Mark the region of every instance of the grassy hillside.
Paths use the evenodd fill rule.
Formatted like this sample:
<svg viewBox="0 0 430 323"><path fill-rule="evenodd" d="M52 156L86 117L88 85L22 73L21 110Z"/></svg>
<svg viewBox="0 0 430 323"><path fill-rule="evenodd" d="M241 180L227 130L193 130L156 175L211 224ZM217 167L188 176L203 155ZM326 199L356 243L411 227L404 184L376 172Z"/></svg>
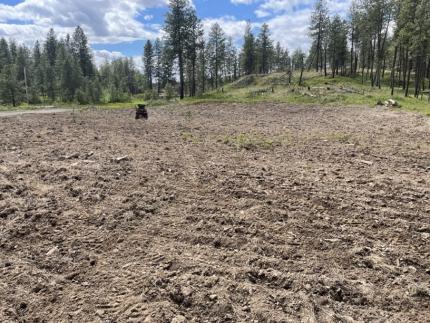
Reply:
<svg viewBox="0 0 430 323"><path fill-rule="evenodd" d="M314 73L305 73L304 78L303 86L298 86L298 75L294 75L292 85L288 86L288 78L286 74L281 74L277 73L268 75L253 75L244 77L234 83L224 86L222 91L221 89L207 93L205 95L195 98L187 98L184 103L189 104L207 102L230 102L247 103L272 102L298 104L312 104L336 106L355 106L360 105L375 106L378 101L385 101L390 98L399 102L403 109L419 112L430 116L430 104L427 97L420 99L412 97L405 98L402 90L396 90L392 98L388 85L381 89L371 88L369 83L361 84L361 77L354 78L344 77L339 77L333 78L321 76Z"/></svg>

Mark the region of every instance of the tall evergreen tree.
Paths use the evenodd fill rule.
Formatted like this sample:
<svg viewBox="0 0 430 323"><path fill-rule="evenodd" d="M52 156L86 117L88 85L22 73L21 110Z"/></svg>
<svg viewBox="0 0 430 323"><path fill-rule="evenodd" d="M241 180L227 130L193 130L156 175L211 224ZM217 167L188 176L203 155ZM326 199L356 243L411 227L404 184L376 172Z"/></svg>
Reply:
<svg viewBox="0 0 430 323"><path fill-rule="evenodd" d="M329 43L328 48L332 73L332 77L339 74L339 68L341 74L344 75L345 73L347 50L347 30L346 23L337 15L333 20L330 25Z"/></svg>
<svg viewBox="0 0 430 323"><path fill-rule="evenodd" d="M251 25L252 24L248 23L245 30L244 43L242 51L242 66L244 74L247 75L254 73L255 69L255 41L254 36L251 29Z"/></svg>
<svg viewBox="0 0 430 323"><path fill-rule="evenodd" d="M152 44L150 40L148 40L145 45L144 48L144 54L143 59L147 86L151 91L153 88L153 82L154 62L154 55L153 48Z"/></svg>
<svg viewBox="0 0 430 323"><path fill-rule="evenodd" d="M169 10L166 16L165 23L165 30L168 42L171 47L173 56L178 60L180 88L179 89L180 99L184 99L185 87L185 53L187 41L190 36L189 21L191 16L195 16L195 11L188 0L169 0Z"/></svg>
<svg viewBox="0 0 430 323"><path fill-rule="evenodd" d="M155 77L157 86L157 93L160 94L162 87L162 73L163 75L162 62L163 58L162 57L163 47L161 40L157 38L154 44L154 73L153 73Z"/></svg>
<svg viewBox="0 0 430 323"><path fill-rule="evenodd" d="M77 26L74 31L70 45L74 56L77 62L79 63L83 76L88 78L94 76L94 69L92 61L92 57L87 38L83 30L80 26Z"/></svg>
<svg viewBox="0 0 430 323"><path fill-rule="evenodd" d="M209 35L208 42L208 48L209 62L212 76L211 79L215 88L218 88L219 83L220 79L220 71L223 65L225 58L225 44L226 38L224 32L218 23L212 25Z"/></svg>
<svg viewBox="0 0 430 323"><path fill-rule="evenodd" d="M54 101L56 98L56 94L55 71L55 67L57 55L57 41L55 33L53 29L51 28L47 36L46 40L44 44L44 50L43 55L46 60L46 64L44 69L45 71L44 76L46 93L50 101Z"/></svg>
<svg viewBox="0 0 430 323"><path fill-rule="evenodd" d="M258 42L259 64L259 73L266 74L270 72L271 62L273 54L273 44L270 38L270 33L268 24L263 24L260 33L258 37Z"/></svg>
<svg viewBox="0 0 430 323"><path fill-rule="evenodd" d="M314 57L313 61L315 62L315 68L317 72L322 68L323 58L323 42L327 32L328 32L327 28L328 16L328 10L326 0L317 0L315 4L314 10L311 17L311 22L310 27L311 35L313 39L314 48L314 52L311 53Z"/></svg>

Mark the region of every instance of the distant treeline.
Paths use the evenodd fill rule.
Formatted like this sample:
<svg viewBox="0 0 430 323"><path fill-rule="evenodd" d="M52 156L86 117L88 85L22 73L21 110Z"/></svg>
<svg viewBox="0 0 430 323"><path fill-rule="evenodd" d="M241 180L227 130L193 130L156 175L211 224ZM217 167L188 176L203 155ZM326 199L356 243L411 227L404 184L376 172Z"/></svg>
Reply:
<svg viewBox="0 0 430 323"><path fill-rule="evenodd" d="M343 19L339 16L330 17L326 0L317 0L311 19L310 29L312 40L312 47L307 55L298 49L291 54L278 43L274 44L267 23L260 26L258 35L254 35L250 23L246 27L242 49L238 49L217 22L211 27L208 37L204 37L203 26L194 8L188 0L170 0L164 26L165 38L146 42L143 51L144 70L140 71L131 58L124 58L96 67L84 31L78 26L72 35L58 40L52 28L43 42L36 42L32 49L0 38L0 103L16 105L27 101L32 104L44 102L75 102L81 104L105 102L127 102L134 95L143 93L145 99L156 98L160 96L170 97L176 94L180 97L198 95L217 88L242 76L256 73L285 72L291 73L295 70L313 69L328 76L360 76L363 82L369 82L371 86L381 87L385 78L392 89L399 86L409 96L411 82L414 86L414 95L418 96L429 87L430 61L430 0L353 0L348 19Z"/></svg>

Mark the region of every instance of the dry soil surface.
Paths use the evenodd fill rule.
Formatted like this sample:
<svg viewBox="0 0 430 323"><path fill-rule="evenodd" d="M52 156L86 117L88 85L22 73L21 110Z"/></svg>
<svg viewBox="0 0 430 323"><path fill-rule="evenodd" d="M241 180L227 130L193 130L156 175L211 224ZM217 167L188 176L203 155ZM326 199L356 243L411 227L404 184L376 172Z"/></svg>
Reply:
<svg viewBox="0 0 430 323"><path fill-rule="evenodd" d="M53 114L66 112L70 112L73 110L71 109L67 109L55 108L49 109L41 108L43 109L26 110L6 111L0 111L0 118L5 117L18 116L26 114Z"/></svg>
<svg viewBox="0 0 430 323"><path fill-rule="evenodd" d="M252 106L234 105L214 105L152 109L148 122L134 120L132 110L79 112L74 119L71 113L9 116L0 120L0 322L227 322L425 322L430 320L430 123L427 117L396 111L356 108L297 107L265 104Z"/></svg>

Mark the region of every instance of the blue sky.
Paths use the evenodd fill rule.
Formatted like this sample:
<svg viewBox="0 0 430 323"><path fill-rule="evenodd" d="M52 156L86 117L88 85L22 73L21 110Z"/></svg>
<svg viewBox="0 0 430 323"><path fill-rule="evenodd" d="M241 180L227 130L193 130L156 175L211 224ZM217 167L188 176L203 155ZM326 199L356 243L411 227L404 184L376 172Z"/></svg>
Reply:
<svg viewBox="0 0 430 323"><path fill-rule="evenodd" d="M36 39L43 39L50 27L54 28L59 38L71 32L76 25L81 25L88 35L97 63L124 56L134 56L138 65L143 45L146 39L153 39L162 36L162 25L167 8L167 0L6 0L0 0L0 37L13 38L19 42L25 43L31 46ZM309 48L308 26L311 12L315 0L192 0L207 32L214 22L218 22L228 36L232 37L236 44L240 45L246 22L250 20L256 30L263 23L268 23L275 41L279 41L285 47L291 50L301 48L305 50ZM338 13L346 17L351 0L326 0L332 14Z"/></svg>

